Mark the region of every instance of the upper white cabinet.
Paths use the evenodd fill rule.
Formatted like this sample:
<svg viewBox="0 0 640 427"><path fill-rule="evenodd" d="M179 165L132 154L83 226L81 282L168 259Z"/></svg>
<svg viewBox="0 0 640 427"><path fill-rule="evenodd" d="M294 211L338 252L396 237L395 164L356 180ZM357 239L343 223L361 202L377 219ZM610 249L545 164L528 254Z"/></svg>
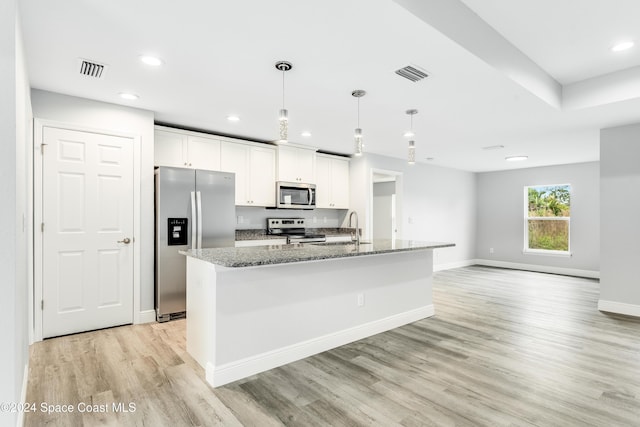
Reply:
<svg viewBox="0 0 640 427"><path fill-rule="evenodd" d="M155 166L168 166L212 170L220 170L220 141L216 139L203 136L190 135L190 134L171 131L156 127L154 134L154 162Z"/></svg>
<svg viewBox="0 0 640 427"><path fill-rule="evenodd" d="M315 148L290 145L280 145L278 148L278 181L309 183L314 183L315 177L315 165L316 157Z"/></svg>
<svg viewBox="0 0 640 427"><path fill-rule="evenodd" d="M349 209L349 189L350 185L349 176L349 159L322 154L316 154L316 175L315 179L316 189L316 204L317 208Z"/></svg>
<svg viewBox="0 0 640 427"><path fill-rule="evenodd" d="M275 202L276 152L274 147L259 145L221 141L221 170L223 171L235 173L236 205L245 206L256 206L275 207Z"/></svg>

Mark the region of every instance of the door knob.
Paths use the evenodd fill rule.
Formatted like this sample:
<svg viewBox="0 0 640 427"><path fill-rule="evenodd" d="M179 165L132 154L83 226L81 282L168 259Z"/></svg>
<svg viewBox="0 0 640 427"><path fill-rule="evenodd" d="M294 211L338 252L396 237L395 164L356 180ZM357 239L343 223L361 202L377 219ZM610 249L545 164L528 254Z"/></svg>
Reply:
<svg viewBox="0 0 640 427"><path fill-rule="evenodd" d="M130 238L126 237L123 240L119 241L117 241L117 243L121 243L128 244L131 242Z"/></svg>

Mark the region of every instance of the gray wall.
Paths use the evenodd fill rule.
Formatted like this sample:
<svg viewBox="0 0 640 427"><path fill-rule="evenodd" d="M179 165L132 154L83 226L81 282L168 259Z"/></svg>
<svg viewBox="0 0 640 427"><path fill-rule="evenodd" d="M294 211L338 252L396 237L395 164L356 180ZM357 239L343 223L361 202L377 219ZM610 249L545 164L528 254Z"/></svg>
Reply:
<svg viewBox="0 0 640 427"><path fill-rule="evenodd" d="M601 220L600 227L602 235L601 250L601 300L640 306L640 274L638 274L638 264L640 260L640 190L640 124L601 130L600 156L601 202Z"/></svg>
<svg viewBox="0 0 640 427"><path fill-rule="evenodd" d="M403 239L438 241L455 243L457 247L434 250L434 263L435 267L467 262L475 259L476 207L475 173L418 163L409 166L404 160L366 153L362 157L352 159L350 168L351 184L351 206L358 212L365 237L369 238L373 226L369 221L372 194L371 183L371 169L401 172L403 176L398 181L396 188L396 201L399 207L397 220L398 238Z"/></svg>
<svg viewBox="0 0 640 427"><path fill-rule="evenodd" d="M482 173L477 174L477 191L478 203L476 257L481 259L582 270L597 272L600 267L600 225L599 162L586 163ZM562 257L545 255L523 254L524 242L524 186L546 184L572 184L570 244L573 257ZM489 248L493 248L495 253L489 254Z"/></svg>
<svg viewBox="0 0 640 427"><path fill-rule="evenodd" d="M141 172L140 192L141 202L140 210L141 220L140 240L141 248L140 311L154 310L154 225L153 221L154 213L154 169L153 164L154 114L149 111L132 108L39 90L32 90L33 113L35 118L51 120L67 124L104 130L127 132L140 136L141 148L140 168Z"/></svg>
<svg viewBox="0 0 640 427"><path fill-rule="evenodd" d="M0 352L0 402L20 402L25 370L28 363L28 350L29 334L28 330L29 248L29 237L31 230L29 224L29 181L30 163L28 154L30 145L30 113L29 89L16 4L12 0L0 2L0 100L0 140L2 144L2 155L0 159L0 193L2 200L0 207L0 220L4 225L0 230L0 267L1 275L0 322L2 326L3 348ZM0 425L14 425L22 414L0 411Z"/></svg>

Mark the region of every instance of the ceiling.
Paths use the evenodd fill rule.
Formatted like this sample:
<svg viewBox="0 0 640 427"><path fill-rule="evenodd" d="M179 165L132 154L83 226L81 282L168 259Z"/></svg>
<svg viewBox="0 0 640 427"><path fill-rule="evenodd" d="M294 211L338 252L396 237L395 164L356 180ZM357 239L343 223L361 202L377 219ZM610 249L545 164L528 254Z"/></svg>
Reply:
<svg viewBox="0 0 640 427"><path fill-rule="evenodd" d="M285 74L285 105L289 112L289 141L347 155L353 152L353 130L357 125L357 101L350 93L357 88L368 92L360 101L360 126L363 130L366 152L406 159L408 141L402 136L411 123L406 109L419 109L413 120L417 162L472 171L487 171L591 161L599 159L599 128L640 122L640 1L616 0L615 8L603 0L365 0L306 2L291 0L256 1L82 0L18 0L31 87L154 111L158 122L269 142L278 138L277 112L282 106L282 74L273 66L278 59L290 61L294 68ZM102 80L80 75L78 57L109 65ZM395 74L395 70L410 64L424 68L431 76L415 84ZM156 69L139 62L139 56L147 54L159 56L165 63ZM629 51L613 53L610 46L628 38L639 43ZM126 102L117 95L122 92L136 93L140 99ZM528 155L527 162L505 162L510 155ZM238 114L240 122L227 121L229 114ZM505 147L488 151L481 148L498 145ZM300 136L303 131L311 131L312 137Z"/></svg>

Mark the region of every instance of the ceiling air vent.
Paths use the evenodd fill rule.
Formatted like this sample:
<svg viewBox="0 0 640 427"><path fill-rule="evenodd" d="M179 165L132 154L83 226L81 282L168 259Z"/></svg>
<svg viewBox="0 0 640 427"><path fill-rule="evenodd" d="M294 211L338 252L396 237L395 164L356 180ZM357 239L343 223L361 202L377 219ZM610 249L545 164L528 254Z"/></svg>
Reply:
<svg viewBox="0 0 640 427"><path fill-rule="evenodd" d="M417 82L429 76L427 72L415 66L409 65L395 71L395 73L413 82Z"/></svg>
<svg viewBox="0 0 640 427"><path fill-rule="evenodd" d="M80 74L84 76L101 79L104 78L107 66L96 62L84 59L79 59L80 67Z"/></svg>

